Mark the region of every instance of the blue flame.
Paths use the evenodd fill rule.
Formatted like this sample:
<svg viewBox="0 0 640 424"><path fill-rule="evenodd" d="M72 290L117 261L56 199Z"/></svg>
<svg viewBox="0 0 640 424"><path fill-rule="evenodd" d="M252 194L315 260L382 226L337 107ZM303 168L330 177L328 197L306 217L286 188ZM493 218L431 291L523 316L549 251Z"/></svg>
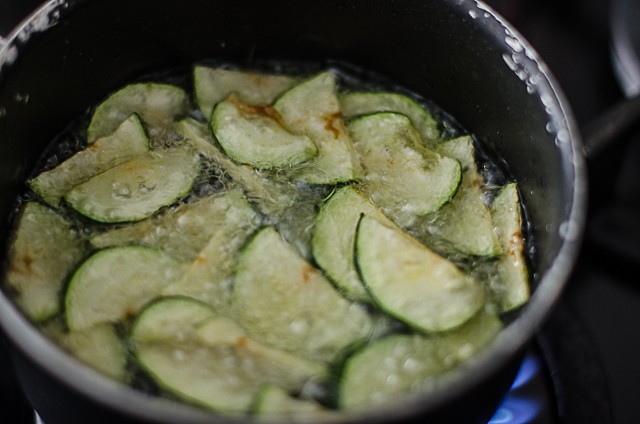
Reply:
<svg viewBox="0 0 640 424"><path fill-rule="evenodd" d="M528 355L523 362L509 392L491 420L487 424L531 424L538 416L542 408L539 400L528 396L522 396L518 395L518 391L529 383L536 376L540 369L540 363L539 359L532 355Z"/></svg>
<svg viewBox="0 0 640 424"><path fill-rule="evenodd" d="M537 418L541 408L539 403L537 400L529 398L520 398L511 396L507 397L488 424L526 424L530 423Z"/></svg>
<svg viewBox="0 0 640 424"><path fill-rule="evenodd" d="M516 377L512 385L511 390L517 389L523 386L534 378L534 376L538 373L540 366L539 359L532 355L528 355L524 360Z"/></svg>

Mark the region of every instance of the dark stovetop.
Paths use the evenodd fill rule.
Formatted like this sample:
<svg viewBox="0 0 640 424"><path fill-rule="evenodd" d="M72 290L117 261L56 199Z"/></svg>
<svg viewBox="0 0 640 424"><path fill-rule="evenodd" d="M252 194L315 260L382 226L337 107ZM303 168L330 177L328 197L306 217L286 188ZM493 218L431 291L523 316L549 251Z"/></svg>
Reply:
<svg viewBox="0 0 640 424"><path fill-rule="evenodd" d="M640 404L637 400L637 385L640 374L640 340L637 329L640 318L640 288L633 275L640 270L640 225L635 224L635 217L640 216L638 177L640 157L640 130L629 133L618 143L589 164L590 190L589 231L580 260L562 302L541 333L534 356L551 362L545 372L551 386L555 388L559 404L550 415L522 423L551 424L595 423L632 424L640 423ZM522 33L540 54L558 80L572 107L579 125L584 127L605 110L623 98L611 66L609 17L612 0L486 0ZM33 422L32 413L25 404L12 378L10 369L0 368L0 422L13 424ZM40 2L33 0L0 0L0 35L5 35L17 18ZM4 347L0 338L0 365L6 364ZM497 415L494 424L504 422ZM514 399L521 399L518 391Z"/></svg>
<svg viewBox="0 0 640 424"><path fill-rule="evenodd" d="M640 318L640 287L634 273L640 268L640 225L636 222L640 212L640 166L640 127L628 132L613 146L589 162L590 195L588 232L581 257L563 301L563 307L575 315L591 342L591 346L597 355L599 364L604 374L611 405L611 422L615 424L640 423L640 405L637 400L637 386L640 376L640 340L637 329ZM625 98L617 82L611 62L611 41L610 10L616 0L561 0L555 1L488 0L523 33L544 59L564 90L581 127L585 128L605 110ZM587 397L573 400L585 407L594 399ZM546 329L553 331L555 324L552 319ZM570 390L585 392L584 388L574 387ZM572 345L567 339L565 345Z"/></svg>
<svg viewBox="0 0 640 424"><path fill-rule="evenodd" d="M9 362L9 358L4 339L0 335L0 422L8 424L20 424L33 423L33 412L24 399L18 387L12 372L11 368L5 365Z"/></svg>

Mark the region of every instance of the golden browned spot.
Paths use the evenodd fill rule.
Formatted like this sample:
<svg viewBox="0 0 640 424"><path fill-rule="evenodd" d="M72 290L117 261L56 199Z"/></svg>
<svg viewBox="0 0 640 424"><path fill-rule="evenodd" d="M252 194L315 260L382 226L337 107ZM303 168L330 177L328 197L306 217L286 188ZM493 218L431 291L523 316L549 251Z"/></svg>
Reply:
<svg viewBox="0 0 640 424"><path fill-rule="evenodd" d="M239 348L246 348L249 342L248 338L243 336L240 336L236 341L236 346Z"/></svg>
<svg viewBox="0 0 640 424"><path fill-rule="evenodd" d="M521 230L516 230L511 236L508 243L507 243L505 255L515 257L520 253L520 244L522 236Z"/></svg>
<svg viewBox="0 0 640 424"><path fill-rule="evenodd" d="M123 172L130 173L134 173L138 172L142 170L149 169L150 167L149 165L140 161L130 161L126 163L125 164L123 168Z"/></svg>
<svg viewBox="0 0 640 424"><path fill-rule="evenodd" d="M335 112L335 113L328 115L323 118L325 122L324 128L328 131L332 133L335 139L339 138L342 128L342 116L340 112Z"/></svg>
<svg viewBox="0 0 640 424"><path fill-rule="evenodd" d="M91 143L93 144L89 144L86 148L87 151L99 150L99 147L100 143Z"/></svg>
<svg viewBox="0 0 640 424"><path fill-rule="evenodd" d="M201 265L199 266L205 265L209 262L208 261L206 257L201 255L198 255L195 259L195 261L194 261L196 265Z"/></svg>
<svg viewBox="0 0 640 424"><path fill-rule="evenodd" d="M309 283L310 280L313 272L313 267L307 264L302 268L301 272L302 276L301 280L300 285L305 285L305 284Z"/></svg>
<svg viewBox="0 0 640 424"><path fill-rule="evenodd" d="M134 319L137 315L137 311L135 307L132 305L128 305L126 309L124 310L123 315L123 319L126 321Z"/></svg>
<svg viewBox="0 0 640 424"><path fill-rule="evenodd" d="M469 183L470 186L478 187L482 187L483 183L484 183L482 178L480 176L476 175Z"/></svg>
<svg viewBox="0 0 640 424"><path fill-rule="evenodd" d="M266 82L267 78L260 74L249 73L247 76L254 86L259 87L263 86Z"/></svg>
<svg viewBox="0 0 640 424"><path fill-rule="evenodd" d="M262 105L253 105L242 102L235 94L231 94L227 99L236 106L243 115L251 117L252 116L260 116L272 119L281 126L285 127L284 121L278 111L270 105L260 106Z"/></svg>
<svg viewBox="0 0 640 424"><path fill-rule="evenodd" d="M31 274L33 271L32 267L35 262L35 258L30 254L26 252L10 264L9 273L18 274Z"/></svg>
<svg viewBox="0 0 640 424"><path fill-rule="evenodd" d="M21 260L22 265L23 263L24 268L30 272L32 269L32 265L34 264L35 260L29 253L25 253L22 257Z"/></svg>

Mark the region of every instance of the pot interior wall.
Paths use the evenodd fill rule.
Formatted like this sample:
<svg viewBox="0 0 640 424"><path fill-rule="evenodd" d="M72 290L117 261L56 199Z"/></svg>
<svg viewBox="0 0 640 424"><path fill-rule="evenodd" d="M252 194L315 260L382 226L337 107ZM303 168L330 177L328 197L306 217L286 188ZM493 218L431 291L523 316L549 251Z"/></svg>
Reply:
<svg viewBox="0 0 640 424"><path fill-rule="evenodd" d="M4 163L0 176L3 197L0 201L0 219L5 221L16 192L42 150L75 117L120 85L145 72L190 64L198 60L213 58L247 64L266 59L290 59L320 62L328 58L351 63L380 73L435 102L500 155L520 183L534 227L538 251L546 253L535 267L543 270L551 263L559 246L555 231L565 217L571 194L564 182L572 178L555 143L555 135L549 132L550 117L536 93L529 95L524 79L510 68L509 61L518 60L504 43L509 35L492 19L485 19L480 9L443 7L436 1L406 1L401 4L382 0L366 1L316 1L304 4L291 0L273 2L192 0L178 3L164 0L128 1L99 0L79 3L68 19L63 7L61 22L45 32L32 35L28 43L20 48L18 62L2 71L0 95L0 153ZM536 64L522 56L518 71L534 75ZM541 157L545 162L544 173L540 167Z"/></svg>
<svg viewBox="0 0 640 424"><path fill-rule="evenodd" d="M574 174L571 145L563 142L570 138L558 101L535 61L523 53L523 46L491 16L471 2L448 2L445 8L441 1L407 0L399 3L385 0L248 1L174 0L98 0L71 2L56 9L61 15L57 24L44 32L32 34L26 42L17 41L18 60L0 68L0 193L0 221L7 222L16 195L47 144L75 118L125 82L152 71L189 65L196 61L213 58L248 65L264 60L299 60L319 63L329 59L353 64L380 73L441 106L500 157L521 186L538 254L534 264L537 277L551 266L563 243L558 231L572 208Z"/></svg>

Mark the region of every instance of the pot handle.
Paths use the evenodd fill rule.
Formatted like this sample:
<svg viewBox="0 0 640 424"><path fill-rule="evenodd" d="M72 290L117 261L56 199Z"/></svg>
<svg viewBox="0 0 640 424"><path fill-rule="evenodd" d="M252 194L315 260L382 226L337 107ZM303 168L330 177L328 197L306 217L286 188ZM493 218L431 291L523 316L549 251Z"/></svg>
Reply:
<svg viewBox="0 0 640 424"><path fill-rule="evenodd" d="M584 152L587 159L592 160L618 140L623 139L623 135L640 124L640 95L639 95L618 102L600 115L583 129Z"/></svg>

